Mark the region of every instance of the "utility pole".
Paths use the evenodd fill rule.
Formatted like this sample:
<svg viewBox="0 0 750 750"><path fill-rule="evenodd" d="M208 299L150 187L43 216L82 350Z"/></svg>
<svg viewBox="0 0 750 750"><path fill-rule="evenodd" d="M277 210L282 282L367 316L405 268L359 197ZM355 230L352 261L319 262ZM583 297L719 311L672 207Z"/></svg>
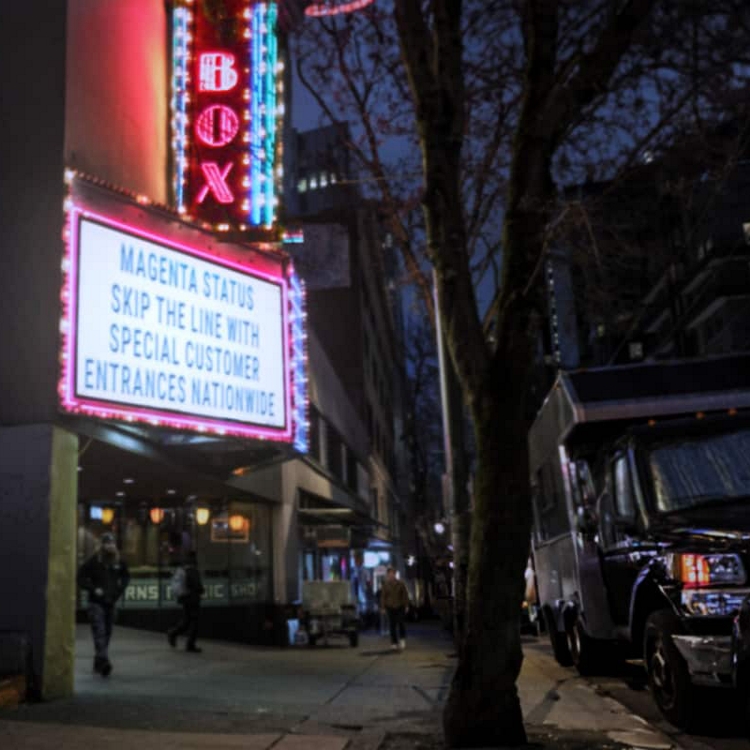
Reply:
<svg viewBox="0 0 750 750"><path fill-rule="evenodd" d="M449 524L451 543L453 547L453 615L454 641L458 646L462 642L466 607L466 596L470 543L470 501L468 487L469 472L465 441L464 406L462 394L452 360L447 349L443 334L436 280L433 272L433 288L435 292L436 327L443 425L445 468L443 479L443 498Z"/></svg>

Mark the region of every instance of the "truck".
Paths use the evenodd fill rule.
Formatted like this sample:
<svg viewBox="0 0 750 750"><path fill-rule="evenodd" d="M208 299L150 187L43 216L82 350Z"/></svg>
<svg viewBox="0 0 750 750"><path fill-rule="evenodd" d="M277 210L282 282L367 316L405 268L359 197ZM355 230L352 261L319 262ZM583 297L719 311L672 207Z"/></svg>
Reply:
<svg viewBox="0 0 750 750"><path fill-rule="evenodd" d="M532 551L537 580L538 602L556 660L587 676L621 659L642 659L651 693L662 714L674 725L689 730L700 717L701 692L707 688L730 689L747 681L735 663L747 659L742 640L750 627L739 628L740 607L750 594L750 354L698 359L647 363L559 372L528 433L533 514Z"/></svg>
<svg viewBox="0 0 750 750"><path fill-rule="evenodd" d="M731 661L733 686L740 692L741 703L744 707L744 725L746 734L750 738L750 596L748 596L741 605L733 623Z"/></svg>

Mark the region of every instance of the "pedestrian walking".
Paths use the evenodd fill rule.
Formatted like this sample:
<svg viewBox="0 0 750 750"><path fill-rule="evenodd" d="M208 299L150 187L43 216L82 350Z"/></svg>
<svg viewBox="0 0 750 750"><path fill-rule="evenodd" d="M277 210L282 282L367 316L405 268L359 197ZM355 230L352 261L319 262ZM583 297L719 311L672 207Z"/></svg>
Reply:
<svg viewBox="0 0 750 750"><path fill-rule="evenodd" d="M386 579L383 583L381 593L381 606L387 612L390 628L391 648L404 650L406 643L405 617L410 603L407 589L403 581L396 578L396 571L392 566L387 569Z"/></svg>
<svg viewBox="0 0 750 750"><path fill-rule="evenodd" d="M108 532L101 535L99 550L83 563L78 572L78 584L81 590L88 592L88 614L91 625L95 650L93 670L105 677L112 672L108 651L112 633L115 604L123 594L130 580L128 565L121 559L113 534Z"/></svg>
<svg viewBox="0 0 750 750"><path fill-rule="evenodd" d="M172 580L172 589L178 603L182 605L183 610L181 619L175 626L167 631L168 642L172 647L176 647L178 636L187 635L186 652L199 653L203 650L196 645L201 598L204 593L201 577L197 565L197 557L195 551L187 552L184 565L177 569Z"/></svg>

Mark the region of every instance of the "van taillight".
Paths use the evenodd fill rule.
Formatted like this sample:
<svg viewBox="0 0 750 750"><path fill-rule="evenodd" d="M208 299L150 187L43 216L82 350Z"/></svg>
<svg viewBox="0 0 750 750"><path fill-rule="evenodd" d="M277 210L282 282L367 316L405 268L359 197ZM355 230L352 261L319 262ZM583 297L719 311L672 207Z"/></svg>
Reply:
<svg viewBox="0 0 750 750"><path fill-rule="evenodd" d="M711 583L711 578L709 565L707 560L703 555L691 554L683 554L679 556L680 562L680 579L683 583L684 587L691 588L706 586Z"/></svg>

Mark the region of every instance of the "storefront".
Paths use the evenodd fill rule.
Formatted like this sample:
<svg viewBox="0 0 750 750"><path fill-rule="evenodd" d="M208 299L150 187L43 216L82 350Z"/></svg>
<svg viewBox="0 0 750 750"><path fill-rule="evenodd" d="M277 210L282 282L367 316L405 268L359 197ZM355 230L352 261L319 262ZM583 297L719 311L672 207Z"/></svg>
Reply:
<svg viewBox="0 0 750 750"><path fill-rule="evenodd" d="M273 557L272 506L238 500L208 500L197 503L191 500L166 498L160 505L135 499L118 502L79 502L78 509L77 558L79 564L96 551L101 534L107 531L114 533L121 554L131 572L131 580L119 605L118 621L122 624L161 629L174 619L178 607L169 584L174 567L183 560L186 551L196 551L205 589L202 601L204 628L217 637L232 637L253 641L268 641L274 638L266 626L266 618L274 616L265 611L273 602ZM78 602L79 620L85 615L86 594L79 592Z"/></svg>
<svg viewBox="0 0 750 750"><path fill-rule="evenodd" d="M79 436L77 531L77 564L93 554L103 531L113 532L132 578L120 604L119 623L164 630L178 609L168 583L173 571L189 552L196 552L205 587L203 623L211 635L260 642L278 642L283 633L274 585L274 536L280 497L262 497L232 485L231 481L261 465L284 461L304 451L306 436L306 368L300 287L288 259L272 246L220 244L213 235L182 223L174 214L142 205L137 199L107 190L78 175L70 174L67 206L60 391L64 423ZM79 616L85 615L85 595L76 598Z"/></svg>
<svg viewBox="0 0 750 750"><path fill-rule="evenodd" d="M299 513L300 525L300 580L350 581L352 589L352 599L356 604L364 627L372 626L377 608L377 593L390 561L390 553L373 534L379 524L364 509L336 504L305 492L301 492ZM370 548L374 544L379 551Z"/></svg>

